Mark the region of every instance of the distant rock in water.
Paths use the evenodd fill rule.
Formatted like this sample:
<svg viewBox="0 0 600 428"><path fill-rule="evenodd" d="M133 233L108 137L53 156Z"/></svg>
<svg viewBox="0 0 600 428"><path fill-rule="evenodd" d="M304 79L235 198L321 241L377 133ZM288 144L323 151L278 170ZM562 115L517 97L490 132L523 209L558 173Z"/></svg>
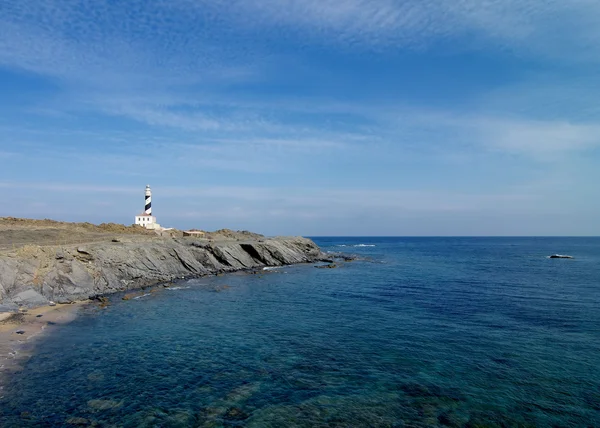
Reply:
<svg viewBox="0 0 600 428"><path fill-rule="evenodd" d="M554 254L548 257L550 258L554 258L569 259L573 259L573 256L568 255Z"/></svg>

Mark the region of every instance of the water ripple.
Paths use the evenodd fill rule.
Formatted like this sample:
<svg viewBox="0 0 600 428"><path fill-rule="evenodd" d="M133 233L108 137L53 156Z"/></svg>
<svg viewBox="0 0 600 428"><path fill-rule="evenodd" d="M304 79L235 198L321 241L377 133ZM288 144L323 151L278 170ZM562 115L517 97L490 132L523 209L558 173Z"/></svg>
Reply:
<svg viewBox="0 0 600 428"><path fill-rule="evenodd" d="M288 275L234 275L196 280L145 295L137 301L122 301L116 296L106 310L91 308L71 324L62 326L42 340L24 370L14 375L0 404L0 427L55 426L193 427L236 426L262 427L315 426L389 427L396 426L600 426L600 286L600 239L344 238L323 238L317 241L326 249L345 244L375 262L355 261L327 271L292 265L285 268ZM551 263L544 256L558 251L577 255L577 263Z"/></svg>

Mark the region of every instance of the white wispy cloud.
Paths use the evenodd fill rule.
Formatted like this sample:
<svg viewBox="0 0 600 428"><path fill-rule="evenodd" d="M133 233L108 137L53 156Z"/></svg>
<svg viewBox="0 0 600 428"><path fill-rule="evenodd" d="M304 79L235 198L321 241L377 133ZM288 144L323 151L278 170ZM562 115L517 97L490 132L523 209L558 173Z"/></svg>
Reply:
<svg viewBox="0 0 600 428"><path fill-rule="evenodd" d="M0 17L0 64L54 77L70 85L80 85L112 92L187 84L195 84L244 79L254 71L243 63L243 55L236 56L228 54L225 48L205 41L192 32L180 28L177 24L185 15L165 16L153 4L136 1L119 5L106 2L76 3L59 0L25 1L19 2L3 2Z"/></svg>
<svg viewBox="0 0 600 428"><path fill-rule="evenodd" d="M133 187L121 186L101 186L86 184L60 183L34 182L28 182L4 181L0 183L0 187L6 189L30 189L42 191L59 192L86 193L84 192L103 193L123 193L128 194L135 193L139 193L139 189Z"/></svg>
<svg viewBox="0 0 600 428"><path fill-rule="evenodd" d="M322 216L328 216L333 213L340 215L351 208L354 212L362 210L395 209L413 212L429 211L442 213L446 212L478 210L496 208L498 203L520 203L535 202L537 196L525 193L474 193L441 191L344 188L329 188L325 189L296 187L216 186L187 187L153 186L156 196L163 201L177 199L195 201L202 207L207 201L218 199L226 200L229 206L240 206L251 207L256 204L290 212L296 210L305 211L316 210ZM34 182L0 182L0 187L7 189L34 189L41 192L68 193L110 194L125 195L141 194L140 188L129 186L101 186L85 184ZM281 211L272 211L276 214Z"/></svg>
<svg viewBox="0 0 600 428"><path fill-rule="evenodd" d="M278 31L297 30L319 42L335 41L358 46L385 46L421 48L446 39L469 37L471 47L483 47L482 42L492 43L504 49L571 59L597 60L596 52L600 43L600 30L596 24L600 16L600 7L597 2L589 0L578 0L567 2L551 0L382 0L235 0L231 1L210 2L213 9L217 3L232 16L238 15L240 25L269 26ZM194 3L198 9L204 8L209 2L180 0L180 4L188 8Z"/></svg>
<svg viewBox="0 0 600 428"><path fill-rule="evenodd" d="M587 152L600 149L600 123L595 121L579 121L559 118L542 120L507 114L486 112L467 112L461 113L447 110L429 109L410 109L406 107L400 107L394 110L389 109L379 115L375 114L374 119L382 124L382 139L389 141L395 133L400 136L396 140L405 143L405 147L421 148L433 152L445 151L450 153L491 151L519 155L538 161L565 160L565 155Z"/></svg>
<svg viewBox="0 0 600 428"><path fill-rule="evenodd" d="M481 133L481 139L496 149L519 154L526 154L546 159L559 159L567 153L574 152L581 152L600 147L600 124L579 124L562 121L492 120L485 119L477 122L475 126Z"/></svg>

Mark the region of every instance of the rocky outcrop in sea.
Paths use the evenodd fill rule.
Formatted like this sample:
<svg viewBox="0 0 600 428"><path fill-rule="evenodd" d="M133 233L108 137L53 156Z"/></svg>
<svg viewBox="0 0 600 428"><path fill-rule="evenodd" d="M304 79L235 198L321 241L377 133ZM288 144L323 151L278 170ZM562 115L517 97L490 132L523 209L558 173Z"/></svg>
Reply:
<svg viewBox="0 0 600 428"><path fill-rule="evenodd" d="M245 270L252 270L264 267L313 262L327 259L316 244L309 239L298 237L282 237L256 240L212 242L181 238L164 238L141 242L126 242L116 239L111 242L99 242L83 246L55 247L28 246L0 256L0 311L14 310L21 306L32 307L58 303L69 303L126 290L135 289L185 278Z"/></svg>

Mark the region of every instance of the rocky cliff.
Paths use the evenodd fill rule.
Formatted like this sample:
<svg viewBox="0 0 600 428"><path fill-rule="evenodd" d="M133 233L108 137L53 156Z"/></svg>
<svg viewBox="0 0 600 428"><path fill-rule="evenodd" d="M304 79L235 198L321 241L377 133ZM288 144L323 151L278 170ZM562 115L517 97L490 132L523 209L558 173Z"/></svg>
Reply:
<svg viewBox="0 0 600 428"><path fill-rule="evenodd" d="M293 237L242 241L236 240L217 242L183 238L160 238L143 241L128 241L119 239L76 246L27 246L8 253L0 254L0 311L14 310L19 306L31 307L45 305L51 302L66 303L111 293L148 286L177 279L270 266L312 262L325 258L316 244L307 238Z"/></svg>

